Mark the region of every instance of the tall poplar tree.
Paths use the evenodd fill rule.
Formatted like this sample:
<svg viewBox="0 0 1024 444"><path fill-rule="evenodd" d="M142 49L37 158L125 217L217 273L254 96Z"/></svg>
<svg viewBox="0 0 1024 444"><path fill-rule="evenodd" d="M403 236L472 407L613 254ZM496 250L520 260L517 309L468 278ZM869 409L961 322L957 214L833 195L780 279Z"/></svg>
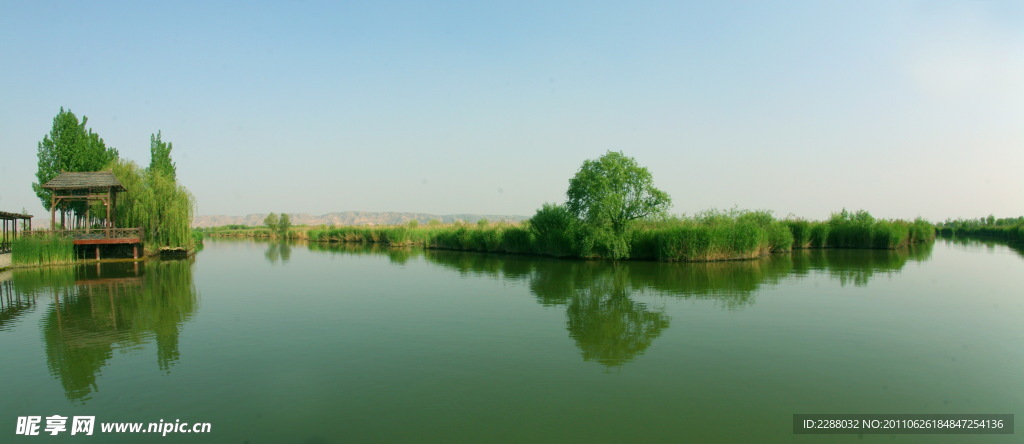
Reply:
<svg viewBox="0 0 1024 444"><path fill-rule="evenodd" d="M159 130L158 133L151 135L151 144L150 148L151 154L151 161L149 167L150 172L158 172L164 175L173 181L176 181L176 165L171 159L171 152L174 144L161 141L162 134Z"/></svg>
<svg viewBox="0 0 1024 444"><path fill-rule="evenodd" d="M86 128L87 117L83 116L81 123L74 113L61 107L59 113L54 117L51 132L38 143L38 169L36 175L38 182L33 182L32 187L45 209L50 209L51 192L41 186L51 180L63 171L78 172L100 171L119 157L116 149L107 147L98 134ZM86 206L82 203L78 202L61 207L63 209L73 209L77 212L84 212Z"/></svg>

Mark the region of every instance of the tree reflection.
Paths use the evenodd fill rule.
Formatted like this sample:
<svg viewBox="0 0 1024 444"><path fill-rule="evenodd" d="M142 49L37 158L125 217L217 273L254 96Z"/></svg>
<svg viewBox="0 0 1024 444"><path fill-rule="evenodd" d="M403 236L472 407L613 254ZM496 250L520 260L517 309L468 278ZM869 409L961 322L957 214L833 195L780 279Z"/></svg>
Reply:
<svg viewBox="0 0 1024 444"><path fill-rule="evenodd" d="M566 306L566 328L579 349L584 360L598 362L608 367L620 366L639 357L669 325L671 319L663 311L650 309L647 304L635 301L631 298L636 291L629 275L635 264L586 261L567 261L538 259L520 256L450 252L429 252L427 256L431 261L466 274L478 274L513 280L528 280L529 287L540 303L546 306Z"/></svg>
<svg viewBox="0 0 1024 444"><path fill-rule="evenodd" d="M61 269L19 271L15 290L26 296L49 298L54 302L42 322L47 366L51 374L59 380L69 401L85 401L98 388L96 380L101 369L113 355L114 350L140 349L143 345L155 342L157 367L166 372L180 359L179 338L181 326L197 311L197 295L192 279L192 260L175 261L149 261L145 263L116 263ZM54 270L62 276L53 276Z"/></svg>
<svg viewBox="0 0 1024 444"><path fill-rule="evenodd" d="M620 366L633 360L644 352L669 324L670 318L661 311L649 310L646 304L636 302L631 299L624 274L626 270L616 269L601 276L588 287L577 289L570 295L566 310L568 331L586 361L596 361L608 367Z"/></svg>
<svg viewBox="0 0 1024 444"><path fill-rule="evenodd" d="M279 241L275 242L268 243L268 248L264 254L265 258L273 265L279 263L288 263L291 257L292 247L285 241Z"/></svg>
<svg viewBox="0 0 1024 444"><path fill-rule="evenodd" d="M428 262L456 271L461 275L482 276L514 281L525 281L539 304L551 307L565 307L567 330L579 349L584 360L598 362L607 367L617 367L636 359L643 354L670 324L671 318L662 310L654 309L636 299L643 297L662 297L707 300L726 310L740 310L754 304L756 295L767 286L775 285L785 279L820 272L838 281L840 285L865 285L875 276L899 272L908 261L923 261L930 257L933 245L928 243L895 250L798 250L788 254L776 254L753 260L693 263L674 263L635 261L618 262L563 260L526 256L415 249L390 249L354 244L311 244L311 250L350 254L386 254L396 263L404 264L409 258L423 255ZM399 252L405 256L400 260L394 259Z"/></svg>
<svg viewBox="0 0 1024 444"><path fill-rule="evenodd" d="M334 242L329 243L315 242L310 242L308 245L310 251L321 252L331 254L354 255L386 255L391 263L399 265L405 264L410 260L424 255L424 250L421 248L407 247L393 247L376 243Z"/></svg>
<svg viewBox="0 0 1024 444"><path fill-rule="evenodd" d="M866 286L870 280L878 275L888 276L900 272L908 261L922 262L930 258L933 250L934 243L922 243L891 250L855 249L836 249L824 250L820 249L796 250L789 255L793 263L795 274L805 275L811 272L822 272L839 281L840 285L844 287L849 284L860 287Z"/></svg>

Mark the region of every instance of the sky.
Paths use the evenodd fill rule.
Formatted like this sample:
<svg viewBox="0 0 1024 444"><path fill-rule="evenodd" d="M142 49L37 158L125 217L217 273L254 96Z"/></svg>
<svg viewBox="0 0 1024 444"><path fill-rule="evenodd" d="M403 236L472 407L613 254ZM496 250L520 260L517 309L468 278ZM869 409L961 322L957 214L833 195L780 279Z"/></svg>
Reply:
<svg viewBox="0 0 1024 444"><path fill-rule="evenodd" d="M544 202L563 202L568 181L585 160L620 150L651 171L655 186L672 196L672 214L691 214L710 208L768 209L778 215L821 219L842 208L867 210L877 217L931 219L1024 216L1024 1L711 1L295 2L20 2L0 0L0 211L47 213L31 188L37 168L37 147L61 107L72 110L124 158L148 165L150 135L158 131L172 144L179 179L195 196L199 215L279 212L320 214L337 211L377 211L531 216Z"/></svg>

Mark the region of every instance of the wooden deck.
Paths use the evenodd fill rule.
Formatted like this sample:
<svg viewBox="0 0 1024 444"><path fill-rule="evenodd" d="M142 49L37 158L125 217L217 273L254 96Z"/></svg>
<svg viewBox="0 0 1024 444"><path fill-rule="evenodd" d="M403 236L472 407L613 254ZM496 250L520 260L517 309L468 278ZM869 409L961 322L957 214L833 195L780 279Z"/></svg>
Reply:
<svg viewBox="0 0 1024 444"><path fill-rule="evenodd" d="M137 228L107 228L64 230L35 230L21 233L25 236L58 236L72 239L74 245L87 245L96 246L95 255L96 260L101 259L99 246L108 245L126 244L133 245L132 258L139 258L142 252L141 247L143 243L143 228Z"/></svg>

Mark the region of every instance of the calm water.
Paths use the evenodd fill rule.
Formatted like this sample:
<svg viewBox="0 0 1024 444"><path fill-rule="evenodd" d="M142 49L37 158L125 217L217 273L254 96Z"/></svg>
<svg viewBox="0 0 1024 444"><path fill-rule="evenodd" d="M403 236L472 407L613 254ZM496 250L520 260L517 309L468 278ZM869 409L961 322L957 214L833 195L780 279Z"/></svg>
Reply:
<svg viewBox="0 0 1024 444"><path fill-rule="evenodd" d="M756 261L706 264L602 263L432 251L214 240L193 260L19 271L0 276L2 366L0 432L4 442L52 442L51 437L14 437L17 416L95 415L98 422L210 422L212 435L61 435L69 442L216 442L239 443L434 442L884 442L935 442L936 435L819 436L791 434L792 413L1024 413L1024 253L996 243L938 241L933 245L898 251L803 251ZM942 436L942 442L1018 442L1020 431L1013 436Z"/></svg>

